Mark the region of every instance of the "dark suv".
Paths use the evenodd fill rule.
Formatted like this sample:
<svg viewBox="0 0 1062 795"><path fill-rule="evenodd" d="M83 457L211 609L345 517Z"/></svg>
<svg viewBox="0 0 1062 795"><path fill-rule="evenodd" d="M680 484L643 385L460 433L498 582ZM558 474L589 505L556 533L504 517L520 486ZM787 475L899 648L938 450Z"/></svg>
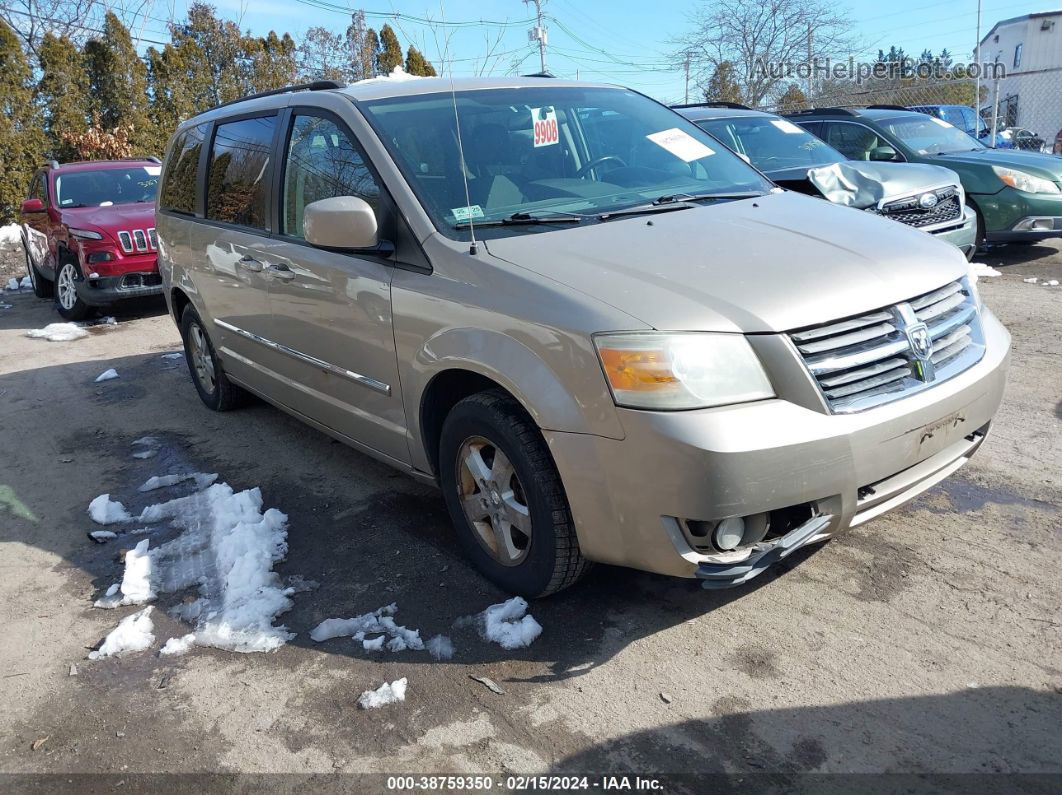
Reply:
<svg viewBox="0 0 1062 795"><path fill-rule="evenodd" d="M32 179L26 199L22 202L20 222L28 272L37 297L54 297L58 313L66 319L79 320L89 315L95 308L130 298L161 294L162 288L157 265L157 243L154 218L155 198L161 167L159 158L110 161L90 161L59 164L54 161L38 170Z"/></svg>

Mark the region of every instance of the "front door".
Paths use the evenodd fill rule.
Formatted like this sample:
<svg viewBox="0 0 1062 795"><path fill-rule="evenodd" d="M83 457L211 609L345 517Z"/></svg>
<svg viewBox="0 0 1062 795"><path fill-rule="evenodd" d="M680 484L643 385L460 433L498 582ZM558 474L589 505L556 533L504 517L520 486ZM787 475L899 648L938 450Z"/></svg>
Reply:
<svg viewBox="0 0 1062 795"><path fill-rule="evenodd" d="M23 217L26 250L33 265L49 279L54 279L54 253L49 236L51 223L50 214L50 205L45 172L39 172L34 176L27 195L28 199L40 199L45 208L40 211L26 214Z"/></svg>
<svg viewBox="0 0 1062 795"><path fill-rule="evenodd" d="M304 207L311 202L336 196L354 196L364 199L375 209L383 238L394 239L390 227L394 217L389 200L346 126L337 118L320 110L293 110L283 144L284 159L278 199L280 236L273 252L279 263L267 273L275 339L287 356L277 364L281 382L272 388L281 401L316 421L392 459L408 461L404 411L399 386L391 309L392 256L360 252L340 252L318 249L304 242L302 224Z"/></svg>

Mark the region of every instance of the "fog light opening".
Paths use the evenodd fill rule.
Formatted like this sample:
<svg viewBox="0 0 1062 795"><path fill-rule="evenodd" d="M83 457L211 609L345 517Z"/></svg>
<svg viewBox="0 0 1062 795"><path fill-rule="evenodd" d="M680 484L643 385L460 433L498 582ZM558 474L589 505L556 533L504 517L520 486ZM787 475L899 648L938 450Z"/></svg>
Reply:
<svg viewBox="0 0 1062 795"><path fill-rule="evenodd" d="M713 545L721 551L731 551L737 548L741 543L745 533L745 523L743 519L738 517L724 519L718 523L712 537Z"/></svg>

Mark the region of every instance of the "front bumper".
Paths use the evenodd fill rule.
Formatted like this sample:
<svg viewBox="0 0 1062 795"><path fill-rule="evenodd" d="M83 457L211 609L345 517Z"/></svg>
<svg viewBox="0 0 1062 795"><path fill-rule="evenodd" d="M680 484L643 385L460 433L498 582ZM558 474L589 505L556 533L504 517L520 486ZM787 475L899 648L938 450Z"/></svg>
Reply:
<svg viewBox="0 0 1062 795"><path fill-rule="evenodd" d="M783 399L694 411L654 412L618 409L626 436L622 440L546 430L545 435L564 482L583 554L592 560L675 576L699 577L717 587L744 583L795 548L824 539L896 507L958 469L980 445L1003 396L1010 336L987 309L982 316L987 351L979 363L947 381L909 397L862 412L832 416ZM811 515L782 539L761 550L764 566L741 567L750 560L696 548L683 528L689 520L700 522L776 511L811 504Z"/></svg>
<svg viewBox="0 0 1062 795"><path fill-rule="evenodd" d="M160 274L156 271L126 273L119 276L104 278L88 278L77 281L77 292L82 301L90 306L104 306L129 299L163 295L163 288Z"/></svg>
<svg viewBox="0 0 1062 795"><path fill-rule="evenodd" d="M964 213L962 223L958 226L951 227L940 231L929 231L937 238L951 243L957 247L968 257L976 250L977 223L976 215L969 207L963 207Z"/></svg>
<svg viewBox="0 0 1062 795"><path fill-rule="evenodd" d="M980 209L985 222L986 240L993 242L1013 242L1042 240L1062 236L1062 194L1032 194L1007 187L993 195L978 195L973 197ZM1041 230L1023 229L1023 222L1029 219L1052 219L1052 228Z"/></svg>

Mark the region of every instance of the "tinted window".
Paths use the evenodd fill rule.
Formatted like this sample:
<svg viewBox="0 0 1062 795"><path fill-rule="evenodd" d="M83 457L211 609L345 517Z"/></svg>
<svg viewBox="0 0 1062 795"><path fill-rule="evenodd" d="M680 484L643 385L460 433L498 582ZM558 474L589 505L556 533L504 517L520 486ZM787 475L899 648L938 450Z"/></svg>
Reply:
<svg viewBox="0 0 1062 795"><path fill-rule="evenodd" d="M355 196L363 199L378 210L380 190L360 151L354 144L347 132L328 119L310 115L295 115L286 155L283 201L283 233L299 238L303 237L302 223L305 206L317 200L339 196Z"/></svg>
<svg viewBox="0 0 1062 795"><path fill-rule="evenodd" d="M62 208L91 207L138 203L154 203L161 166L141 166L127 168L72 172L55 176L56 203Z"/></svg>
<svg viewBox="0 0 1062 795"><path fill-rule="evenodd" d="M160 208L191 214L195 213L197 180L199 159L205 135L206 125L201 125L183 132L174 143L166 167L160 199Z"/></svg>
<svg viewBox="0 0 1062 795"><path fill-rule="evenodd" d="M276 116L247 119L217 125L215 133L208 174L206 216L211 219L261 229L267 228L269 200L269 172L271 149Z"/></svg>

